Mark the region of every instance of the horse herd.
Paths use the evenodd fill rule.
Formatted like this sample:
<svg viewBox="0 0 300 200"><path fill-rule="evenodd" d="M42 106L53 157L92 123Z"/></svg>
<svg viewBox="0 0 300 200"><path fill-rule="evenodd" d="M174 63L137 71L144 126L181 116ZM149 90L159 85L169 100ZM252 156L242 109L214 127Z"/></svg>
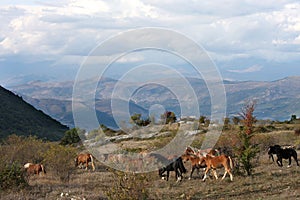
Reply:
<svg viewBox="0 0 300 200"><path fill-rule="evenodd" d="M229 155L221 154L219 150L213 149L203 151L189 146L187 147L182 155L172 160L170 160L169 164L159 169L159 177L168 180L170 172L173 171L175 172L175 177L177 181L181 181L183 177L182 174L187 172L187 171L183 163L186 163L188 160L191 164L191 171L189 177L191 179L194 171L197 170L198 174L200 169L205 170L202 180L205 181L208 173L211 169L215 179L219 179L216 170L218 168L224 168L224 174L222 180L229 174L231 182L233 180L233 176L232 171L234 167L234 163L232 158ZM274 145L269 147L268 152L269 157L274 161L273 155L277 155L276 163L281 167L283 166L282 159L288 159L289 162L288 167L292 166L291 165L292 156L293 157L298 167L299 165L297 158L297 153L294 147L282 147L279 145ZM75 159L75 167L81 167L85 166L85 170L87 170L90 162L91 163L93 172L95 170L94 159L93 155L88 153L82 153L77 155ZM45 167L41 164L26 163L24 166L28 176L36 174L38 175L41 173L46 174Z"/></svg>

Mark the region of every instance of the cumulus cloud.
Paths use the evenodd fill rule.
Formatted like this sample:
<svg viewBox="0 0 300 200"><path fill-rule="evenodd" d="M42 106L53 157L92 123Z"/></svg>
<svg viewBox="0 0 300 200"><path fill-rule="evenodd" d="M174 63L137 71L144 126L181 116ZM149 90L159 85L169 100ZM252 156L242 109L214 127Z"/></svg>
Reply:
<svg viewBox="0 0 300 200"><path fill-rule="evenodd" d="M11 3L7 1L0 3L0 59L15 55L36 57L32 60L47 60L52 59L56 66L63 61L72 62L70 58L76 58L76 64L80 58L84 59L95 46L115 34L131 29L142 27L162 27L181 32L204 47L216 62L226 63L228 67L235 59L249 58L279 62L290 61L299 57L300 31L300 3L296 0L268 0L264 1L258 0L248 0L244 1L234 0L229 4L224 1L195 1L191 0L183 2L178 0L168 0L164 1L152 0L134 0L130 1L120 0L105 1L101 0L73 0L51 1L47 0L41 2L29 1L25 3ZM109 48L114 49L121 49L125 46L130 46L130 40L140 39L135 36L125 41L120 41ZM233 72L242 73L260 70L259 66L254 65L247 69L230 70ZM129 58L126 62L134 62ZM193 55L193 49L190 50Z"/></svg>

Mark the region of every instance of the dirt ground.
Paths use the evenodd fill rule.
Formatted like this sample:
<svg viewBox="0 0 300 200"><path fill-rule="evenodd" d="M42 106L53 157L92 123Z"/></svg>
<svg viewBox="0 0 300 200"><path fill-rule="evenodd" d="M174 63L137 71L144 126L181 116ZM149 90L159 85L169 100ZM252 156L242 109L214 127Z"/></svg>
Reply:
<svg viewBox="0 0 300 200"><path fill-rule="evenodd" d="M81 169L77 169L74 174L72 174L68 183L63 183L52 175L50 171L47 175L34 176L30 180L31 187L17 192L13 191L2 193L0 199L68 199L72 200L95 199L114 199L117 197L108 193L116 193L120 192L119 184L123 183L127 187L129 196L121 197L125 199L131 198L135 199L136 187L143 187L147 194L146 199L257 199L300 199L300 167L296 167L296 162L292 161L292 167L287 168L287 160L284 164L284 167L279 167L268 159L267 155L262 155L259 160L255 169L253 176L249 177L235 175L232 183L228 176L222 181L221 179L216 180L211 177L202 183L201 177L204 171L200 171L200 176L195 172L192 180L188 180L189 172L184 175L184 179L180 182L176 183L173 171L168 182L159 178L157 172L145 174L146 180L139 182L136 185L128 183L134 179L127 178L122 173L118 174L125 177L119 177L105 166L97 161L97 167L95 171ZM220 178L224 172L222 168L217 171ZM185 165L190 170L190 163L186 162Z"/></svg>

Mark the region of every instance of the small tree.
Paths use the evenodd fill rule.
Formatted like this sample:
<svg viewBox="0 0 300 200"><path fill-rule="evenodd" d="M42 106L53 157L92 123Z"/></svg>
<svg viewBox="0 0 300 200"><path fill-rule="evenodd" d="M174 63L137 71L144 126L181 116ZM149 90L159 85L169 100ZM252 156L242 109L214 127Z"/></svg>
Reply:
<svg viewBox="0 0 300 200"><path fill-rule="evenodd" d="M199 121L200 124L205 124L206 116L200 116Z"/></svg>
<svg viewBox="0 0 300 200"><path fill-rule="evenodd" d="M258 152L258 148L251 144L251 139L254 135L254 125L256 121L255 116L254 118L253 113L255 109L255 104L257 104L253 101L246 103L245 107L242 108L242 112L240 113L242 126L241 131L239 134L239 137L241 141L241 146L238 150L239 156L239 160L241 164L241 166L246 172L248 176L252 174L253 170L252 160L256 155Z"/></svg>
<svg viewBox="0 0 300 200"><path fill-rule="evenodd" d="M141 114L135 114L131 116L131 123L133 123L137 125L138 126L146 126L151 123L150 119L149 118L145 119L143 119L141 118Z"/></svg>
<svg viewBox="0 0 300 200"><path fill-rule="evenodd" d="M74 128L72 129L71 129L65 132L64 136L61 140L60 144L65 145L70 145L78 143L81 140L79 136L79 129L75 128Z"/></svg>
<svg viewBox="0 0 300 200"><path fill-rule="evenodd" d="M224 125L223 128L224 130L228 130L230 127L230 118L229 117L225 117L223 120Z"/></svg>
<svg viewBox="0 0 300 200"><path fill-rule="evenodd" d="M165 124L173 123L176 122L176 118L177 120L175 113L170 111L167 111L162 115L161 116L162 121L165 121Z"/></svg>
<svg viewBox="0 0 300 200"><path fill-rule="evenodd" d="M232 121L234 125L238 125L240 122L240 118L236 116L235 115L232 119Z"/></svg>

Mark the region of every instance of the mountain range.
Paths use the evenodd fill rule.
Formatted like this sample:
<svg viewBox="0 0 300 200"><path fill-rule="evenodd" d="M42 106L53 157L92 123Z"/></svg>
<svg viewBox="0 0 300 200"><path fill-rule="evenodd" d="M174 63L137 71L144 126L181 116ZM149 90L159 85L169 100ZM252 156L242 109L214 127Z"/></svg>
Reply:
<svg viewBox="0 0 300 200"><path fill-rule="evenodd" d="M227 105L227 116L230 117L236 115L240 112L246 101L255 99L257 103L254 115L259 119L282 120L289 120L292 114L300 115L300 77L295 76L289 77L274 81L223 81L226 93ZM58 82L54 82L32 81L27 83L10 87L10 89L21 96L30 104L66 125L73 127L74 125L72 111L72 100L80 102L83 99L72 99L74 81ZM189 98L181 97L182 99L178 100L172 90L163 86L163 84L157 84L153 83L144 85L140 87L130 96L129 107L130 114L139 113L146 118L153 105L162 105L165 110L161 110L162 114L166 110L175 112L178 117L182 115L179 101L189 101ZM116 83L121 89L121 93L135 88L137 83L131 82L125 82L120 84L120 81L108 78L104 78L99 81L95 97L95 107L97 116L100 123L116 129L117 125L112 115L112 106L111 108L112 96ZM209 91L204 80L193 78L188 78L188 82L193 89L198 99L201 115L205 116L209 116L211 103ZM158 81L161 83L166 83L175 87L182 87L176 79ZM112 98L121 103L127 103L127 99L121 98L125 95L121 94ZM81 84L86 84L92 80L84 80ZM84 91L88 94L94 92L92 91Z"/></svg>

